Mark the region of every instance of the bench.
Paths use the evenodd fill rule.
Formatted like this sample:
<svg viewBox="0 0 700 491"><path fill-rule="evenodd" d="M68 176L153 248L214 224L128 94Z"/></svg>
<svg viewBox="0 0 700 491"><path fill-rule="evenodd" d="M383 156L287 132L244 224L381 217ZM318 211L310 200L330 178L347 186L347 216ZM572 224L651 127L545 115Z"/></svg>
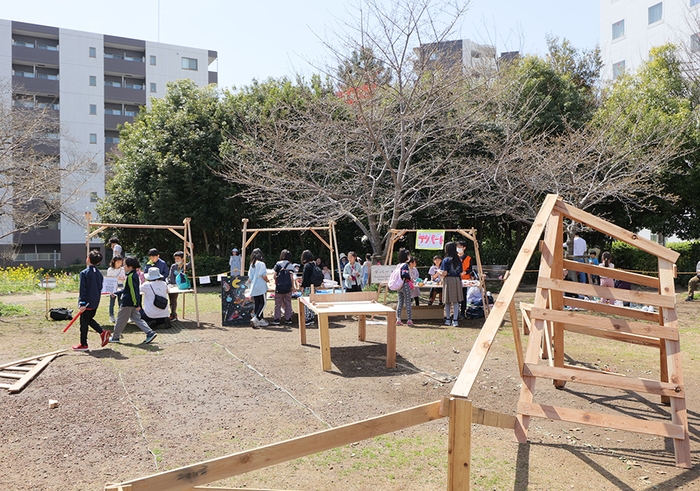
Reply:
<svg viewBox="0 0 700 491"><path fill-rule="evenodd" d="M487 282L492 281L496 281L503 282L503 277L508 269L508 265L482 265L482 269L484 276L484 280ZM476 271L476 268L473 269Z"/></svg>

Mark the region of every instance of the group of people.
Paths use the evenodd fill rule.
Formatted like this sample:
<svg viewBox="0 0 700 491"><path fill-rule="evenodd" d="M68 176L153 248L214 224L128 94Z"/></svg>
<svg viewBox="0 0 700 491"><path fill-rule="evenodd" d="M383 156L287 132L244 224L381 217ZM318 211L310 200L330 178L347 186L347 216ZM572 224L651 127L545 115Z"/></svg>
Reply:
<svg viewBox="0 0 700 491"><path fill-rule="evenodd" d="M146 334L145 343L150 343L157 336L153 328L161 325L168 328L173 320L177 320L176 312L179 293L170 291L169 287L181 281L189 264L185 264L183 251L178 251L173 254L173 263L170 267L160 256L159 250L153 248L148 251L148 260L145 264L143 273L139 260L134 257L124 257L118 239L114 237L108 242L113 254L106 276L112 278L116 278L117 288L115 292L110 294L109 309L109 318L114 327L114 333L102 329L94 318L100 300L104 280L102 275L96 267L102 262L104 256L98 251L91 251L86 260L87 268L80 273L80 294L79 298L81 335L80 344L72 347L77 351L88 351L87 339L88 327L92 327L98 333L108 332L106 336L101 334L102 347L109 342L116 343L121 342L121 335L129 320Z"/></svg>

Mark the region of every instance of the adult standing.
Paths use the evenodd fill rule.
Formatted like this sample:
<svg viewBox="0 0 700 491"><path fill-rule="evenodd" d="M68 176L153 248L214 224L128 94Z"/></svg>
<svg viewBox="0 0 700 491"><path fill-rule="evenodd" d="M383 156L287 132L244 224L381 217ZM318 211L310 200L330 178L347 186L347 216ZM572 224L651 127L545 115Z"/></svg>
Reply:
<svg viewBox="0 0 700 491"><path fill-rule="evenodd" d="M688 293L686 301L694 301L694 293L697 288L700 281L700 260L696 266L696 275L691 278L688 283Z"/></svg>
<svg viewBox="0 0 700 491"><path fill-rule="evenodd" d="M573 245L573 249L574 261L581 263L585 263L587 252L587 242L580 236L579 232L576 232L574 238ZM578 272L579 283L586 283L587 277L586 273L582 272Z"/></svg>
<svg viewBox="0 0 700 491"><path fill-rule="evenodd" d="M251 262L248 273L250 285L250 295L254 302L254 314L251 320L254 330L269 325L263 318L266 297L268 286L267 268L263 260L263 254L260 248L255 248L251 254Z"/></svg>
<svg viewBox="0 0 700 491"><path fill-rule="evenodd" d="M362 275L361 267L357 261L357 257L355 251L350 251L348 254L348 261L343 270L344 285L347 292L358 292L362 291L361 280L361 273Z"/></svg>

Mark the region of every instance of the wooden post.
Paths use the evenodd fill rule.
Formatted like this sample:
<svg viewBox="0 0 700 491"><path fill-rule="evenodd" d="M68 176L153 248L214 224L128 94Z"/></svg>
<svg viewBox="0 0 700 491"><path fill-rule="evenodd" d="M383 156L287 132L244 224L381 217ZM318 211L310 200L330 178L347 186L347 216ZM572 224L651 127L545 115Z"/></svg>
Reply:
<svg viewBox="0 0 700 491"><path fill-rule="evenodd" d="M200 327L199 311L198 306L197 286L194 253L194 244L192 239L191 224L191 218L187 217L189 218L185 218L185 233L186 241L188 244L189 249L191 258L192 278L192 286L194 294L195 307L197 327ZM183 308L184 306L184 294L183 296Z"/></svg>
<svg viewBox="0 0 700 491"><path fill-rule="evenodd" d="M322 359L322 368L325 372L331 370L331 362L330 343L328 314L324 313L317 313L321 355Z"/></svg>
<svg viewBox="0 0 700 491"><path fill-rule="evenodd" d="M304 346L306 343L306 335L305 312L305 304L301 301L301 297L297 298L298 304L298 322L300 337L300 343Z"/></svg>
<svg viewBox="0 0 700 491"><path fill-rule="evenodd" d="M558 221L553 254L552 268L551 272L553 278L563 278L563 216L557 212ZM553 341L552 348L554 352L550 354L553 360L553 366L563 368L565 355L564 348L564 329L561 323L555 322L550 323L551 330L550 332L553 337ZM564 303L563 296L563 292L554 290L549 290L550 306L551 309L559 311L563 310ZM562 380L553 380L554 387L563 388L566 383Z"/></svg>
<svg viewBox="0 0 700 491"><path fill-rule="evenodd" d="M86 245L86 256L84 257L88 257L90 252L91 227L92 217L92 213L88 211L89 212L85 212L85 216L87 224Z"/></svg>
<svg viewBox="0 0 700 491"><path fill-rule="evenodd" d="M460 398L451 398L449 409L448 462L448 491L469 491L470 487L470 474L472 407L471 401Z"/></svg>
<svg viewBox="0 0 700 491"><path fill-rule="evenodd" d="M240 274L245 276L245 254L246 250L247 230L247 225L249 220L246 218L242 219L243 224L242 233L241 256L241 269Z"/></svg>

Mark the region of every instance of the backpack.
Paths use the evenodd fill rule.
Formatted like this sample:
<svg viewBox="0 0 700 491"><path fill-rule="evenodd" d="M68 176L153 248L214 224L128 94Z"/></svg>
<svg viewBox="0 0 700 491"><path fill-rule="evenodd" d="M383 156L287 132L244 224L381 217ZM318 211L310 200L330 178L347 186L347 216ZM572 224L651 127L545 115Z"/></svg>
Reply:
<svg viewBox="0 0 700 491"><path fill-rule="evenodd" d="M389 278L388 284L388 288L393 291L398 291L403 287L404 281L401 277L402 264L399 264L392 272Z"/></svg>
<svg viewBox="0 0 700 491"><path fill-rule="evenodd" d="M311 282L315 287L319 287L323 284L324 278L323 272L319 266L314 263L313 268L312 276L311 278Z"/></svg>
<svg viewBox="0 0 700 491"><path fill-rule="evenodd" d="M191 288L191 285L189 280L187 276L184 272L178 272L175 276L177 288L181 290L185 290Z"/></svg>
<svg viewBox="0 0 700 491"><path fill-rule="evenodd" d="M289 269L290 264L287 260L286 263L283 267L280 262L276 264L275 269L279 268L276 274L276 279L275 281L276 285L275 292L281 294L285 294L289 293L292 289L292 283L290 275L293 271Z"/></svg>
<svg viewBox="0 0 700 491"><path fill-rule="evenodd" d="M49 317L53 320L57 320L61 321L66 320L70 320L73 318L72 314L72 310L65 308L53 308L49 310Z"/></svg>

